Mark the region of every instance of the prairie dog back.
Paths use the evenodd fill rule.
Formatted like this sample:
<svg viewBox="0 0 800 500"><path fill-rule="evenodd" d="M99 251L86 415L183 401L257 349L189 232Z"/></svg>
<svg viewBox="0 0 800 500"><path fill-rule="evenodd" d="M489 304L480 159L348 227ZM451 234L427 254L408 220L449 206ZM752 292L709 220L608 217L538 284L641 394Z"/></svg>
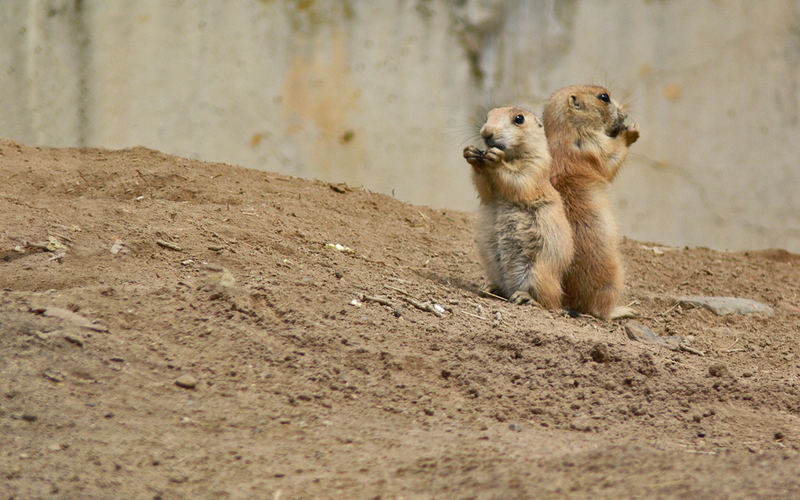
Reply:
<svg viewBox="0 0 800 500"><path fill-rule="evenodd" d="M553 158L552 175L553 184L562 197L569 222L572 227L575 250L574 259L564 277L565 305L569 308L605 319L628 315L633 311L617 306L624 287L624 275L615 220L607 194L607 187L614 179L628 154L629 148L639 137L638 125L627 123L627 115L619 104L611 98L608 90L600 86L578 85L563 88L552 95L545 106L544 121L549 147Z"/></svg>

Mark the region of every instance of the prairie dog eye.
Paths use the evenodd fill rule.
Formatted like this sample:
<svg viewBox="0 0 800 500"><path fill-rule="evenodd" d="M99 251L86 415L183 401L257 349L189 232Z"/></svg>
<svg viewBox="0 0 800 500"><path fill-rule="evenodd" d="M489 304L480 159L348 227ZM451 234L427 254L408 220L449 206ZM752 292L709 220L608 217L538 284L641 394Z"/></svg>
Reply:
<svg viewBox="0 0 800 500"><path fill-rule="evenodd" d="M520 125L524 123L525 122L525 118L524 115L520 114L519 114L514 117L513 122L518 125Z"/></svg>
<svg viewBox="0 0 800 500"><path fill-rule="evenodd" d="M608 103L610 102L610 98L608 94L606 93L602 93L596 97L602 101Z"/></svg>

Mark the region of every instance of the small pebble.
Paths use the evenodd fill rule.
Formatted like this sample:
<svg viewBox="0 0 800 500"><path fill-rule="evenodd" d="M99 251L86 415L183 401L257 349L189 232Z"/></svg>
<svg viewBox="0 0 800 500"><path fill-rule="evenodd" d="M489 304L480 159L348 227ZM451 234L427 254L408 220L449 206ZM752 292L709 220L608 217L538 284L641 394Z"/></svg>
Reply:
<svg viewBox="0 0 800 500"><path fill-rule="evenodd" d="M698 296L682 297L678 299L679 304L703 307L710 310L718 315L763 313L769 316L773 316L774 312L773 308L763 303L754 300L742 298L730 297Z"/></svg>
<svg viewBox="0 0 800 500"><path fill-rule="evenodd" d="M716 377L725 377L730 376L729 370L727 368L724 364L714 364L708 367L708 371L711 376Z"/></svg>
<svg viewBox="0 0 800 500"><path fill-rule="evenodd" d="M593 360L598 363L603 363L610 362L611 358L607 345L603 343L598 343L593 346L589 353L592 359Z"/></svg>
<svg viewBox="0 0 800 500"><path fill-rule="evenodd" d="M513 423L509 424L509 429L515 432L521 432L522 430L522 425L518 423Z"/></svg>
<svg viewBox="0 0 800 500"><path fill-rule="evenodd" d="M185 374L180 377L175 381L175 385L182 388L189 389L193 389L197 386L198 382L196 378L191 375Z"/></svg>

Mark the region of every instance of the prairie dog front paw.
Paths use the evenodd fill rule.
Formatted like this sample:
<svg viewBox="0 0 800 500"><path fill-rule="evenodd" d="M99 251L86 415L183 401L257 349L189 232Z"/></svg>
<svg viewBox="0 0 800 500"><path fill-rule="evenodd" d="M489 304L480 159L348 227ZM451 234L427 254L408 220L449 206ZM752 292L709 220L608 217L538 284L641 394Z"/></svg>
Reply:
<svg viewBox="0 0 800 500"><path fill-rule="evenodd" d="M504 160L505 155L504 151L495 147L491 147L485 154L485 160L490 163L498 163Z"/></svg>
<svg viewBox="0 0 800 500"><path fill-rule="evenodd" d="M639 127L638 123L635 122L628 126L624 133L626 143L627 147L637 141L640 135Z"/></svg>

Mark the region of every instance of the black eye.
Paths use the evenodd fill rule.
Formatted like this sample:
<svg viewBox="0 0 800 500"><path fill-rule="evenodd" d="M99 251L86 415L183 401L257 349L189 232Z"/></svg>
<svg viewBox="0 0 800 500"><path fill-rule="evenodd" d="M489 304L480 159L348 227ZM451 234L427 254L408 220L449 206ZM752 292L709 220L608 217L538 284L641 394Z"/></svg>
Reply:
<svg viewBox="0 0 800 500"><path fill-rule="evenodd" d="M524 123L525 121L525 117L521 114L519 114L515 116L513 120L515 124L520 125Z"/></svg>
<svg viewBox="0 0 800 500"><path fill-rule="evenodd" d="M606 93L601 93L601 94L597 96L600 100L605 102L608 103L610 102L610 98L608 94Z"/></svg>

